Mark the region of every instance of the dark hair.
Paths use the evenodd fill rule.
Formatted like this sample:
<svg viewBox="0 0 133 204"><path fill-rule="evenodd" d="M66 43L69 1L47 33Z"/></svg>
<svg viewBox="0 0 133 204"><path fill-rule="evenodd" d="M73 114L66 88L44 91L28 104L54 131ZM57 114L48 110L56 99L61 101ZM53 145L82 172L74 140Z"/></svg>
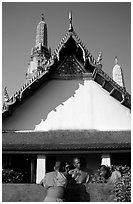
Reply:
<svg viewBox="0 0 133 204"><path fill-rule="evenodd" d="M106 165L101 165L100 169L103 167L105 169L106 173L104 177L106 178L104 179L108 179L111 175L111 172L109 168L110 167L104 166Z"/></svg>
<svg viewBox="0 0 133 204"><path fill-rule="evenodd" d="M60 161L56 161L54 167L55 170L59 170L61 165L61 162Z"/></svg>
<svg viewBox="0 0 133 204"><path fill-rule="evenodd" d="M66 161L62 161L60 164L59 172L60 171L61 172L65 172L66 170L66 165L68 165L70 164Z"/></svg>

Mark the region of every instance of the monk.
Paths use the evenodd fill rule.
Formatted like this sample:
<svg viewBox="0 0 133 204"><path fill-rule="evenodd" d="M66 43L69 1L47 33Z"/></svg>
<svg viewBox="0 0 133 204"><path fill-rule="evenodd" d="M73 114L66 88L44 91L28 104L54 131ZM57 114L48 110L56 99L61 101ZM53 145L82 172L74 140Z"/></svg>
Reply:
<svg viewBox="0 0 133 204"><path fill-rule="evenodd" d="M89 179L89 175L87 171L85 169L81 163L80 159L78 157L74 158L73 162L74 168L75 169L70 170L69 173L72 177L73 178L74 178L77 184L79 184L88 183Z"/></svg>
<svg viewBox="0 0 133 204"><path fill-rule="evenodd" d="M44 178L41 182L42 185L47 188L47 194L44 200L44 202L64 202L64 194L67 183L66 172L65 167L66 163L64 162L57 161L55 164L53 172L46 173L45 177Z"/></svg>

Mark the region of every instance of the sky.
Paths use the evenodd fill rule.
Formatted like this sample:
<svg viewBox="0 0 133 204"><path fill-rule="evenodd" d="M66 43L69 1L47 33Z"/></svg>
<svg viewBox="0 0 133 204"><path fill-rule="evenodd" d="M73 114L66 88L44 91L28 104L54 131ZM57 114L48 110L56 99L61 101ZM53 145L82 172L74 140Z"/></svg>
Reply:
<svg viewBox="0 0 133 204"><path fill-rule="evenodd" d="M36 28L41 18L41 14L44 13L45 22L47 23L48 35L48 46L54 51L68 30L69 27L68 12L71 11L73 16L73 26L75 31L86 47L96 60L97 59L99 52L102 51L103 65L103 70L112 78L112 70L114 63L115 56L118 56L118 62L121 66L123 70L125 85L128 92L131 93L131 2L43 2L3 2L2 5L2 88L7 87L9 96L11 96L22 87L26 80L26 74L30 57L31 48L35 46Z"/></svg>

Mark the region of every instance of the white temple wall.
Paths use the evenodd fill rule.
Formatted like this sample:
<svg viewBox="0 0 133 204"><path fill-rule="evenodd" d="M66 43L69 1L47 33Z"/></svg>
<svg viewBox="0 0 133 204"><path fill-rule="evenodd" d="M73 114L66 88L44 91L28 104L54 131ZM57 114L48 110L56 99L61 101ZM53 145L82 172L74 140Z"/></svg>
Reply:
<svg viewBox="0 0 133 204"><path fill-rule="evenodd" d="M39 131L60 130L58 129L65 130L65 129L74 130L94 129L101 130L131 130L130 123L131 115L129 109L120 104L120 102L110 96L108 92L95 82L91 80L51 80L30 97L14 111L12 116L4 120L3 125L3 130L26 130Z"/></svg>

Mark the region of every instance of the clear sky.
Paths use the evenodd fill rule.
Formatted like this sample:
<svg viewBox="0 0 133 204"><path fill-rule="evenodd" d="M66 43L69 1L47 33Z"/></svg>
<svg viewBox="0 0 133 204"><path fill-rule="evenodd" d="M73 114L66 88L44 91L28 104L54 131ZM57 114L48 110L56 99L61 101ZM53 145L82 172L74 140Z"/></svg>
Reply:
<svg viewBox="0 0 133 204"><path fill-rule="evenodd" d="M20 3L16 2L13 3L9 2L3 2L2 5L2 84L3 88L7 85L9 96L13 95L24 83L26 79L26 73L30 56L31 48L35 46L36 27L39 22L41 17L41 13L44 13L45 21L47 23L48 33L48 46L54 51L68 30L69 25L68 12L71 11L73 15L73 26L75 31L87 48L96 60L100 50L102 52L103 58L103 69L108 75L112 77L112 69L114 65L114 59L116 55L118 57L118 61L123 70L125 85L129 93L131 93L131 2L101 2L54 2L46 2L42 3L32 2L29 3L25 2Z"/></svg>

